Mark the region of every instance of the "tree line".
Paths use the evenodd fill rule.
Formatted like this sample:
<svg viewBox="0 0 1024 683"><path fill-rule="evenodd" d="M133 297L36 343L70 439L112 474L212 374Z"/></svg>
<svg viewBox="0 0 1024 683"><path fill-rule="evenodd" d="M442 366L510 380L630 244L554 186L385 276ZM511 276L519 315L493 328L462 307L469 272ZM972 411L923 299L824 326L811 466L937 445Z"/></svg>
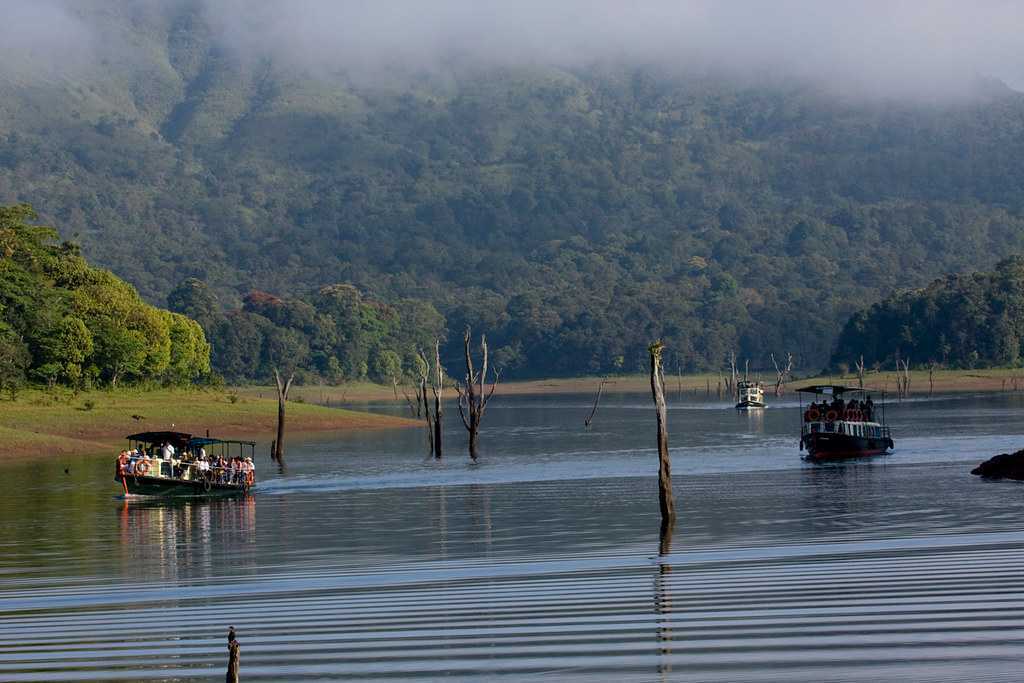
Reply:
<svg viewBox="0 0 1024 683"><path fill-rule="evenodd" d="M37 214L30 205L0 206L0 388L14 395L27 381L52 386L59 384L79 389L102 385L117 386L123 383L155 382L165 385L187 385L210 374L210 347L199 324L186 316L151 306L142 300L134 288L108 271L90 266L73 243L60 241L55 229L36 224Z"/></svg>

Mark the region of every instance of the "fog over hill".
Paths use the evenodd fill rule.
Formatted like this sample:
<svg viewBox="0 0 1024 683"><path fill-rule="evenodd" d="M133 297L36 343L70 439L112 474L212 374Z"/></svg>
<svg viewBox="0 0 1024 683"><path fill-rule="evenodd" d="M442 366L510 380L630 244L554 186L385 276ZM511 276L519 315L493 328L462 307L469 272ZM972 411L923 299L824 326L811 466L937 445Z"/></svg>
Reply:
<svg viewBox="0 0 1024 683"><path fill-rule="evenodd" d="M661 335L685 368L717 367L731 348L764 366L770 352L794 351L805 368L823 364L849 312L900 287L919 286L946 272L985 267L1024 247L1022 148L1024 144L1024 53L1018 47L1024 9L1015 2L960 3L648 2L629 10L620 2L443 0L433 3L227 0L119 1L8 0L0 27L0 201L30 201L94 260L116 271L157 304L186 276L201 277L229 307L254 287L282 295L305 295L333 282L351 282L381 300L415 297L433 301L456 333L467 322L488 330L512 374L592 372L634 366L647 341Z"/></svg>

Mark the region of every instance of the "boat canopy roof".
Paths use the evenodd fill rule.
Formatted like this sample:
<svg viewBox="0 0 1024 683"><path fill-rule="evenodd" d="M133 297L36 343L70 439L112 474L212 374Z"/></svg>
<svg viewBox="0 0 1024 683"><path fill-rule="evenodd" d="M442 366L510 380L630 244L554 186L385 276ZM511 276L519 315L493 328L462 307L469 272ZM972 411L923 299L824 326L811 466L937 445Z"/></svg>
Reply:
<svg viewBox="0 0 1024 683"><path fill-rule="evenodd" d="M177 448L192 447L200 447L215 444L241 444L255 447L255 442L249 441L220 439L207 437L195 437L187 433L168 431L153 431L129 435L127 439L148 444L158 444L169 443Z"/></svg>
<svg viewBox="0 0 1024 683"><path fill-rule="evenodd" d="M870 390L862 388L828 384L829 385L811 385L797 389L798 392L818 394L833 395L839 396L845 393L863 393Z"/></svg>

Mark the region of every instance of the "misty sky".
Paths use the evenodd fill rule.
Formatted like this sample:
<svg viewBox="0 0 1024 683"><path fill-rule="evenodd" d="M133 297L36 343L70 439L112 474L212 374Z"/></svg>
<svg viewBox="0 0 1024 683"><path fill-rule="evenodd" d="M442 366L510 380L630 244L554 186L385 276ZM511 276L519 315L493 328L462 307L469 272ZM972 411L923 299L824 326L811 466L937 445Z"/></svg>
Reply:
<svg viewBox="0 0 1024 683"><path fill-rule="evenodd" d="M816 79L842 91L932 94L961 91L978 75L998 77L1015 87L1024 88L1024 2L1007 0L965 1L942 0L829 2L825 0L753 0L730 2L706 0L502 0L120 0L0 0L6 19L0 23L0 57L18 51L42 62L48 52L66 60L89 52L103 31L95 14L81 18L82 8L108 5L170 8L180 2L200 3L220 42L244 56L267 57L296 67L368 73L383 67L427 68L451 63L489 65L541 64L579 66L598 60L624 61L748 76L766 74Z"/></svg>

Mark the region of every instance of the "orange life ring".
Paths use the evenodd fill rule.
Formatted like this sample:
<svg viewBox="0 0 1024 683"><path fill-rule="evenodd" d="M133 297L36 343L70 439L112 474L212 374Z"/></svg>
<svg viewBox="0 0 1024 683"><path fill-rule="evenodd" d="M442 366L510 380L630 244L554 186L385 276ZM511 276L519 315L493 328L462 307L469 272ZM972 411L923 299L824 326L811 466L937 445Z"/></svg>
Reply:
<svg viewBox="0 0 1024 683"><path fill-rule="evenodd" d="M828 422L834 422L838 417L838 413L834 410L829 410L824 418Z"/></svg>
<svg viewBox="0 0 1024 683"><path fill-rule="evenodd" d="M810 418L810 421L814 422L819 420L820 414L817 409L811 409L807 411Z"/></svg>
<svg viewBox="0 0 1024 683"><path fill-rule="evenodd" d="M135 466L135 475L144 475L148 473L149 469L149 460L139 460Z"/></svg>

